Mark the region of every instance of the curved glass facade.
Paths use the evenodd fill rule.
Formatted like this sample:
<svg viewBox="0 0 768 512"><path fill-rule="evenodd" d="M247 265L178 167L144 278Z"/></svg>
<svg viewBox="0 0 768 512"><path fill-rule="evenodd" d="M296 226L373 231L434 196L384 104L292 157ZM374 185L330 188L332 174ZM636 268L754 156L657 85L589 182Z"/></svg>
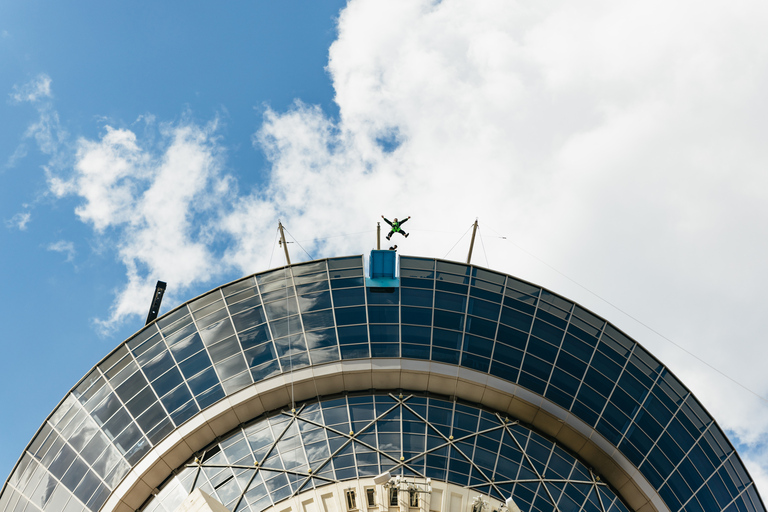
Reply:
<svg viewBox="0 0 768 512"><path fill-rule="evenodd" d="M672 511L766 510L732 445L697 400L659 361L609 323L558 295L510 276L467 265L431 259L401 257L400 286L390 293L374 293L365 287L362 256L317 261L257 274L224 286L184 304L138 332L97 365L63 400L27 447L0 494L0 512L96 512L133 466L178 426L221 399L259 381L298 368L351 359L383 358L428 360L462 367L503 379L544 397L595 429L639 470Z"/></svg>
<svg viewBox="0 0 768 512"><path fill-rule="evenodd" d="M370 477L389 471L393 475L428 478L462 486L503 501L511 495L522 510L540 512L580 510L586 512L625 512L629 511L606 484L602 482L581 462L549 440L502 415L467 404L431 397L404 394L355 395L297 405L294 415L288 410L237 429L224 439L206 448L198 461L189 464L169 481L143 512L174 512L185 497L197 487L218 499L233 512L259 512L299 493L334 482Z"/></svg>

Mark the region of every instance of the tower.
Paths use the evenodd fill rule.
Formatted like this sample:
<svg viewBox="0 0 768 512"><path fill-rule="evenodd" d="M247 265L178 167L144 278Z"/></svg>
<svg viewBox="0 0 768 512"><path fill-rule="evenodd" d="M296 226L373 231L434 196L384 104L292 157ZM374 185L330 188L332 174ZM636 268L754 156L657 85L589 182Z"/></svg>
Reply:
<svg viewBox="0 0 768 512"><path fill-rule="evenodd" d="M736 451L711 416L683 384L649 352L605 320L557 294L515 277L472 265L427 258L400 257L396 276L365 274L363 255L319 260L261 272L217 288L152 321L102 359L61 401L24 451L0 494L0 512L172 512L201 506L234 511L352 512L615 511L762 511L766 510Z"/></svg>

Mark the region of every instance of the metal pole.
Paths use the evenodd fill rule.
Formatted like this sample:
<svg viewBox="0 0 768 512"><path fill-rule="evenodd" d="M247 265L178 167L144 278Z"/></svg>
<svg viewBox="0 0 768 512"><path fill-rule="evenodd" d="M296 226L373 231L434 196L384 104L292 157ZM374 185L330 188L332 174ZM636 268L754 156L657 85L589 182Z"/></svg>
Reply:
<svg viewBox="0 0 768 512"><path fill-rule="evenodd" d="M381 249L380 244L380 222L377 222L377 250L379 250Z"/></svg>
<svg viewBox="0 0 768 512"><path fill-rule="evenodd" d="M476 232L478 227L478 223L477 218L474 223L472 235L470 245L467 261L467 264L470 264L472 255L475 238Z"/></svg>
<svg viewBox="0 0 768 512"><path fill-rule="evenodd" d="M283 227L280 221L279 222L279 227L281 239L281 243L283 246L287 263L289 265L291 265L291 263L287 247L287 244L285 240Z"/></svg>

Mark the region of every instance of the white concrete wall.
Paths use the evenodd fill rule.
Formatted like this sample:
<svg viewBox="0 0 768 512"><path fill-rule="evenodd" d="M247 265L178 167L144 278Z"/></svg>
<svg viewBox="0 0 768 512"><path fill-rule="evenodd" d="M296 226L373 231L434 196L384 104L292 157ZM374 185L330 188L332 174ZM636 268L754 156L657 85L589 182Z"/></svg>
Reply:
<svg viewBox="0 0 768 512"><path fill-rule="evenodd" d="M405 488L399 491L398 506L389 506L388 500L389 496L388 491L383 486L374 484L373 479L362 479L355 481L350 481L324 486L318 489L307 491L293 498L282 502L263 512L404 512L471 512L473 500L481 493L458 486L441 482L433 482L431 486L431 495L420 494L419 507L409 507L409 493ZM504 503L484 495L483 496L488 505L484 512L492 512L499 509ZM355 490L357 508L350 510L347 505L346 491ZM366 488L374 488L377 501L372 507L367 506ZM423 488L425 484L424 479L406 478L406 482L413 482ZM386 502L382 502L382 497L386 497Z"/></svg>

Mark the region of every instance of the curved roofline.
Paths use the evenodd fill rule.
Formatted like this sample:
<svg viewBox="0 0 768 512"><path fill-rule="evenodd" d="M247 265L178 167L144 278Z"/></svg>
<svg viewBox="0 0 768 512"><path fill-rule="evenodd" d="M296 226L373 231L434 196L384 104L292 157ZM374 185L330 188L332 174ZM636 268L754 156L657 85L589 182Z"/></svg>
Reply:
<svg viewBox="0 0 768 512"><path fill-rule="evenodd" d="M580 420L573 423L577 418L571 413L540 395L532 392L515 384L487 375L491 379L495 379L518 390L508 395L528 404L525 408L521 406L523 411L528 407L533 406L534 417L539 413L543 419L546 415L565 425L572 427L573 432L583 435L589 431L587 438L592 440L585 446L596 447L609 458L616 457L619 462L615 462L615 469L626 474L633 469L638 475L642 477L638 470L609 442L595 430ZM24 454L33 444L45 425L47 421L51 419L67 398L71 394L82 384L91 373L114 354L147 328L161 322L175 312L191 304L197 300L211 293L236 283L261 275L281 269L295 268L310 264L333 260L337 258L323 258L289 265L280 266L237 279L212 289L185 302L167 312L149 324L143 326L94 365L65 395L48 416L32 437L14 466L0 493L5 492L9 481L16 471L23 458ZM408 259L440 262L482 270L497 275L502 275L542 290L567 302L575 305L609 325L633 343L642 348L654 361L674 378L675 383L683 388L695 401L696 405L702 409L710 418L735 455L751 482L751 478L735 448L714 418L681 380L639 343L605 319L564 296L528 281L484 267L437 258L407 257ZM146 461L160 453L158 449L165 445L167 441L175 439L191 425L203 418L208 418L225 403L229 403L233 397L243 395L246 391L259 389L262 384L268 381L259 381L231 395L224 397L214 404L204 409L173 430L148 453L143 456L133 467L123 480L114 490L102 508L108 506L118 494L119 490L128 482L131 475L140 474L138 479L134 478L134 483L152 477L152 465L142 472L143 467L147 465ZM310 367L305 370L328 368L339 365L344 367L361 363L372 363L377 366L384 361L398 361L400 369L407 373L407 367L414 365L441 365L438 363L404 357L392 360L374 358L343 360ZM637 491L644 495L648 504L652 503L655 510L666 510L663 501L643 477L642 480L652 492L647 493L642 483L637 486ZM604 465L598 455L587 454L585 460L591 463L596 469ZM552 425L538 424L534 421L530 423L535 427L542 428L543 432L549 434L547 429L551 429ZM442 365L456 369L457 373L474 371L460 366ZM626 484L619 479L615 482L609 480L616 489L622 489ZM268 380L274 382L287 378L287 374L282 374ZM572 449L573 440L562 441L564 445ZM479 403L497 409L493 404L475 400ZM390 389L397 387L406 389L412 386L383 386ZM628 503L637 502L632 492ZM472 397L467 397L456 394L462 398L472 401ZM365 257L360 254L361 260L365 266ZM339 259L358 257L357 254ZM756 493L761 505L763 499ZM526 396L531 400L523 400L522 396ZM536 401L540 401L538 406L533 405ZM572 450L576 453L582 453L578 450ZM304 370L297 370L295 375ZM439 371L435 376L442 375ZM498 390L504 389L504 384ZM394 367L387 370L391 372ZM223 415L227 415L226 410ZM582 425L578 426L579 421ZM301 381L305 383L310 381Z"/></svg>

